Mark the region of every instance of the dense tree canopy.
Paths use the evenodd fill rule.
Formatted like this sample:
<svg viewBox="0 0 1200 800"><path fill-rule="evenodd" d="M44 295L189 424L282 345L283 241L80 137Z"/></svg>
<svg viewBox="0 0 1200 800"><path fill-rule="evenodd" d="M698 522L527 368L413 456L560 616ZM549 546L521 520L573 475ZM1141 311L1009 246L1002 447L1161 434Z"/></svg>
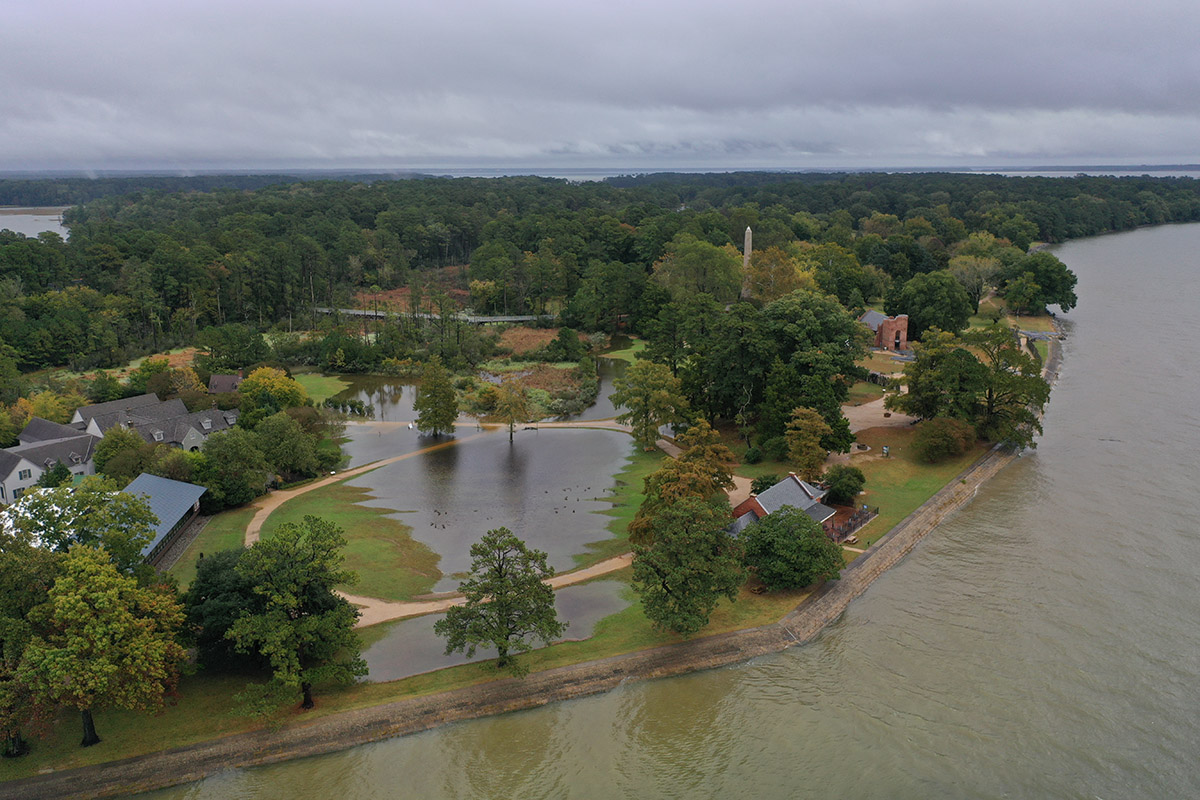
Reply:
<svg viewBox="0 0 1200 800"><path fill-rule="evenodd" d="M458 404L450 374L442 364L439 357L435 356L424 367L414 406L418 414L416 425L421 432L436 436L446 432L452 432L458 415Z"/></svg>
<svg viewBox="0 0 1200 800"><path fill-rule="evenodd" d="M75 544L63 561L63 571L49 592L45 636L34 635L27 646L21 671L23 679L37 696L82 712L84 729L83 747L99 743L92 718L92 711L103 706L152 711L162 707L165 695L175 687L185 652L176 639L184 615L172 592L159 587L139 588L135 580L119 573L103 550Z"/></svg>
<svg viewBox="0 0 1200 800"><path fill-rule="evenodd" d="M686 636L696 633L708 623L710 614L722 596L733 601L745 576L741 563L742 551L726 530L730 522L727 506L723 509L694 498L687 498L663 509L653 518L652 544L634 546L633 587L640 597L645 614L656 627Z"/></svg>
<svg viewBox="0 0 1200 800"><path fill-rule="evenodd" d="M618 422L631 425L635 442L643 449L652 449L658 437L658 429L664 425L682 422L687 408L687 403L681 392L679 380L672 375L666 366L647 360L638 360L627 369L624 375L615 379L613 383L615 391L610 398L614 406L625 409L617 418Z"/></svg>
<svg viewBox="0 0 1200 800"><path fill-rule="evenodd" d="M329 521L306 515L302 523L284 523L270 537L258 540L237 562L236 571L261 599L261 607L244 610L224 634L243 652L257 652L270 663L273 678L261 693L252 693L247 699L269 709L273 701L301 694L303 708L313 708L313 686L323 683L348 683L366 673L366 665L359 656L359 640L354 628L359 612L334 589L355 582L356 574L343 568L345 540L342 530Z"/></svg>
<svg viewBox="0 0 1200 800"><path fill-rule="evenodd" d="M837 577L844 563L841 548L826 535L821 525L804 512L791 506L784 506L743 530L740 538L744 548L746 564L752 568L764 586L770 590L802 588L821 578Z"/></svg>

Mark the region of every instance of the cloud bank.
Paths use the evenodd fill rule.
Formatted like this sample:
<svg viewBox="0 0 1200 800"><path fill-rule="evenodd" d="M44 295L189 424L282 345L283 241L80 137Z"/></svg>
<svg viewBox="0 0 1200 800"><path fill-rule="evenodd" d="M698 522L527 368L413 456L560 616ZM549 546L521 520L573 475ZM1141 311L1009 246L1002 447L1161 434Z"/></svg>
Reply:
<svg viewBox="0 0 1200 800"><path fill-rule="evenodd" d="M1136 3L1054 1L983 4L941 0L843 2L604 2L359 2L346 9L327 2L295 2L14 0L0 29L0 168L414 167L496 165L659 167L817 167L1200 162L1200 51L1192 40L1200 14L1194 4L1167 0Z"/></svg>

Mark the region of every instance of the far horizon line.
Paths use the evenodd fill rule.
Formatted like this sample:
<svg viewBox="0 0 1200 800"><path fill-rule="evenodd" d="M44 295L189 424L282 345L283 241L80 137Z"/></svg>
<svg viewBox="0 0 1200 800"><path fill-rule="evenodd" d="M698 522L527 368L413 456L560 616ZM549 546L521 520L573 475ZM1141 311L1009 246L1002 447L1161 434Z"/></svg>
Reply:
<svg viewBox="0 0 1200 800"><path fill-rule="evenodd" d="M400 175L444 177L510 177L527 176L558 178L588 175L603 177L641 176L659 174L728 174L746 172L773 174L950 173L1070 173L1091 174L1104 172L1137 173L1146 172L1200 172L1199 163L1099 164L993 165L962 165L839 167L669 166L643 167L578 167L538 165L494 166L441 166L381 167L330 166L324 167L284 166L212 167L167 167L53 168L18 170L0 170L0 179L23 179L157 177L245 176L364 175Z"/></svg>

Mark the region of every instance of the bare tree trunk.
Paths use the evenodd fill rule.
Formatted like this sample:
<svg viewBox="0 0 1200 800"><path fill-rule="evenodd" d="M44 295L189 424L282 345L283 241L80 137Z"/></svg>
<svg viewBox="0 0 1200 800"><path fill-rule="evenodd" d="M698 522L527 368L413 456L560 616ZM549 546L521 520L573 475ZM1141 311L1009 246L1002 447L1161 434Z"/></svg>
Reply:
<svg viewBox="0 0 1200 800"><path fill-rule="evenodd" d="M310 709L314 707L314 703L311 684L306 682L301 684L303 699L301 706L304 709Z"/></svg>
<svg viewBox="0 0 1200 800"><path fill-rule="evenodd" d="M84 731L84 737L81 743L81 747L88 747L97 744L101 741L96 732L91 710L89 709L82 709L82 720Z"/></svg>
<svg viewBox="0 0 1200 800"><path fill-rule="evenodd" d="M15 731L9 734L3 756L7 758L15 758L26 754L30 751L28 743L24 738L19 731Z"/></svg>

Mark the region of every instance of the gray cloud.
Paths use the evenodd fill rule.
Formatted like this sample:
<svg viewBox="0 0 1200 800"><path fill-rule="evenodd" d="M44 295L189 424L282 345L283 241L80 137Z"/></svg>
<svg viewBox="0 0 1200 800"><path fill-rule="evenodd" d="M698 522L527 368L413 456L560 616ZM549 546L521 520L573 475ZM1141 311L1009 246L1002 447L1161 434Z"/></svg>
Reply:
<svg viewBox="0 0 1200 800"><path fill-rule="evenodd" d="M18 0L7 5L0 35L0 169L130 166L412 166L470 164L793 167L983 163L1200 161L1200 51L1192 42L1200 14L1190 3L1161 0L1134 5L1107 0L988 3L940 0L844 2L605 2L360 2L345 10L327 2L171 2Z"/></svg>

